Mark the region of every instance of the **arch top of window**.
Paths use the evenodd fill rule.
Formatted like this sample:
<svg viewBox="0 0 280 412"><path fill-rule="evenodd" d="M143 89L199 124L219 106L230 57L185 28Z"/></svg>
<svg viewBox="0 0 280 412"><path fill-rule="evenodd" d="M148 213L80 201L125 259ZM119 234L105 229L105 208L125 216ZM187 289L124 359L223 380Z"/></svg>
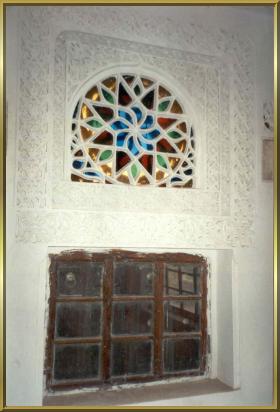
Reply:
<svg viewBox="0 0 280 412"><path fill-rule="evenodd" d="M134 186L179 187L189 188L194 187L196 151L194 127L185 109L183 102L168 84L154 77L132 72L119 72L113 71L91 84L83 94L76 100L71 118L71 180L77 182L120 184L126 184Z"/></svg>

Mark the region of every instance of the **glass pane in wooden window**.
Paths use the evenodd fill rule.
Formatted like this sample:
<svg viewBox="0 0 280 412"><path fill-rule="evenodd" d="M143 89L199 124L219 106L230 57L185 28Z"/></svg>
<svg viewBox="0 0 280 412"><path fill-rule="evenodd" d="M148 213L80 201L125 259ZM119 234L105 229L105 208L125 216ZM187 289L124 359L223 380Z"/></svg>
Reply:
<svg viewBox="0 0 280 412"><path fill-rule="evenodd" d="M200 269L199 265L191 263L185 264L165 264L164 283L164 295L196 295L201 293L200 286Z"/></svg>
<svg viewBox="0 0 280 412"><path fill-rule="evenodd" d="M125 334L142 334L151 333L153 329L153 302L130 302L124 303L114 302L113 305L112 328L112 333L116 335Z"/></svg>
<svg viewBox="0 0 280 412"><path fill-rule="evenodd" d="M200 301L196 300L192 300L190 301L169 301L164 303L164 323L166 332L195 332L200 330L200 319L201 305Z"/></svg>
<svg viewBox="0 0 280 412"><path fill-rule="evenodd" d="M113 293L116 295L152 295L154 286L154 266L152 263L130 262L115 263L114 278Z"/></svg>
<svg viewBox="0 0 280 412"><path fill-rule="evenodd" d="M172 372L189 370L194 369L198 369L200 365L200 338L193 338L191 339L166 339L164 342L164 368L165 372Z"/></svg>
<svg viewBox="0 0 280 412"><path fill-rule="evenodd" d="M57 303L56 308L56 337L62 338L79 337L91 337L100 335L101 323L101 305L98 303L64 302L62 303Z"/></svg>
<svg viewBox="0 0 280 412"><path fill-rule="evenodd" d="M142 341L140 342L134 341L130 342L113 342L112 347L112 376L135 375L143 374L147 374L151 373L152 369L152 341Z"/></svg>
<svg viewBox="0 0 280 412"><path fill-rule="evenodd" d="M93 262L81 261L79 262L62 262L58 264L57 287L57 295L60 296L66 295L85 296L101 296L101 290L103 270L103 264L99 262Z"/></svg>
<svg viewBox="0 0 280 412"><path fill-rule="evenodd" d="M55 345L54 374L54 378L56 381L61 380L68 380L97 378L99 376L100 354L100 344L68 344L66 345Z"/></svg>

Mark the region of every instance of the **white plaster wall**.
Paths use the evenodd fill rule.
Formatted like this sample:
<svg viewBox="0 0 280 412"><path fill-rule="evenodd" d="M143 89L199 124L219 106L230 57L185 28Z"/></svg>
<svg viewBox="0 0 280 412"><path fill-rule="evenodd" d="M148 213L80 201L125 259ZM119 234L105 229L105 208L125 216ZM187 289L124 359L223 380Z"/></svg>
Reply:
<svg viewBox="0 0 280 412"><path fill-rule="evenodd" d="M227 250L225 251L218 251L217 262L217 270L216 274L217 280L216 288L217 292L217 308L223 308L223 310L217 309L217 332L218 338L217 340L218 352L222 352L226 355L218 358L217 370L217 374L222 381L232 387L237 386L234 380L234 360L233 356L234 352L233 343L233 331L234 327L233 322L233 303L232 299L235 286L237 286L233 283L232 274L232 250ZM228 342L226 346L224 346L224 342Z"/></svg>
<svg viewBox="0 0 280 412"><path fill-rule="evenodd" d="M255 241L252 247L233 249L233 284L238 286L231 295L237 312L233 316L239 318L239 331L232 330L231 342L240 348L234 355L241 359L232 359L233 364L241 366L235 377L240 375L240 389L230 393L181 398L176 400L165 401L164 405L262 405L271 403L272 395L272 298L273 275L272 270L272 183L261 182L261 139L264 133L260 119L263 99L272 99L273 84L272 39L272 18L269 13L229 7L186 7L142 7L137 9L138 29L128 34L125 26L117 32L119 37L142 41L141 30L146 32L145 40L149 39L149 27L145 25L145 20L153 14L175 22L178 27L188 24L203 23L206 29L211 31L218 27L231 33L238 33L250 38L256 47L256 148L257 158L256 189ZM44 352L44 337L45 301L47 270L47 254L50 247L57 243L40 243L16 241L16 144L17 116L16 116L18 72L21 68L18 61L17 47L19 39L17 31L20 6L12 7L8 8L7 35L7 84L8 116L7 173L7 405L40 405L42 401L43 385L42 373ZM212 256L214 270L212 275L219 279L223 272L223 266L229 277L230 252L216 254L212 251L204 251ZM160 46L174 47L166 33L154 35L151 30L151 42ZM115 36L109 25L98 25L99 34ZM216 328L213 336L216 350L224 351L219 342L219 332ZM218 296L214 303L213 319L217 318L221 309ZM223 370L213 361L219 377L223 377ZM60 26L62 15L56 26L57 33L62 30ZM183 39L178 38L178 48L183 43ZM94 244L90 247L114 246ZM160 400L150 405L163 405ZM213 291L214 296L218 295L218 289ZM141 232L141 221L137 232ZM144 233L142 243L146 242ZM130 15L126 9L125 16ZM66 20L63 28L67 27Z"/></svg>

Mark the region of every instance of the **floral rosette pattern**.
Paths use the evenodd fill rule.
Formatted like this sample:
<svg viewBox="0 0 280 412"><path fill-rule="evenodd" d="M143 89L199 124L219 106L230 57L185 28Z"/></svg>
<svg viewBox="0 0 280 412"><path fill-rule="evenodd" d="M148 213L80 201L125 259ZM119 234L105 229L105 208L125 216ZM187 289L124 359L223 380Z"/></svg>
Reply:
<svg viewBox="0 0 280 412"><path fill-rule="evenodd" d="M115 74L95 84L84 96L80 98L75 108L72 120L72 140L71 144L72 164L71 180L83 182L96 182L116 184L144 185L148 184L161 187L192 187L194 178L195 141L192 125L188 123L182 105L167 87L160 82L145 76L141 76L133 74Z"/></svg>

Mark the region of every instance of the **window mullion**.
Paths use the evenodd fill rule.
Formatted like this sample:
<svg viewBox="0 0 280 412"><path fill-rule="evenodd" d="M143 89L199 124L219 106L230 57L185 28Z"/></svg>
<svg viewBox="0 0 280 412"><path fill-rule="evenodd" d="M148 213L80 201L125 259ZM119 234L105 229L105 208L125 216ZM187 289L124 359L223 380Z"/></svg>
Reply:
<svg viewBox="0 0 280 412"><path fill-rule="evenodd" d="M103 381L108 381L110 377L110 369L111 337L111 325L112 303L112 294L113 272L113 259L107 258L105 260L105 270L103 282L103 343L102 347L103 353L103 369L102 367L103 375Z"/></svg>
<svg viewBox="0 0 280 412"><path fill-rule="evenodd" d="M156 272L155 293L155 303L154 334L154 373L156 377L162 377L162 342L163 320L163 274L164 270L163 263L159 261L155 263Z"/></svg>

